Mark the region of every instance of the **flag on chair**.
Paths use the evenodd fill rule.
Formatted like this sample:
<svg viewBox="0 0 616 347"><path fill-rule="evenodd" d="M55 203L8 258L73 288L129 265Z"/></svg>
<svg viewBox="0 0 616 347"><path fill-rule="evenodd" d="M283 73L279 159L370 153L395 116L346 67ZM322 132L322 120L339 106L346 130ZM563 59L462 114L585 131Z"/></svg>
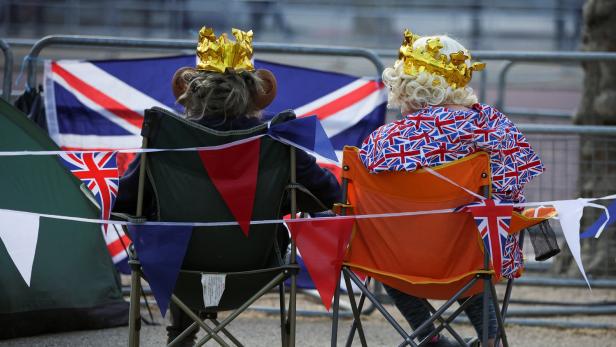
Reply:
<svg viewBox="0 0 616 347"><path fill-rule="evenodd" d="M463 211L467 211L472 213L484 245L484 249L489 253L496 278L501 278L502 272L503 262L509 263L509 259L503 259L503 254L505 254L505 244L509 235L509 231L513 210L513 203L504 201L489 199L484 200L466 205ZM511 259L512 263L515 259ZM514 254L510 252L507 254Z"/></svg>

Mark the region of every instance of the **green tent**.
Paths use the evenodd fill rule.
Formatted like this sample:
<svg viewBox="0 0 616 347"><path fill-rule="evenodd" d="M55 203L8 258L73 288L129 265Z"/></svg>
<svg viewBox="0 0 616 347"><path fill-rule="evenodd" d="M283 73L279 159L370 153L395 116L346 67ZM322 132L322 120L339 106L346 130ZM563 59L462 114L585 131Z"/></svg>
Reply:
<svg viewBox="0 0 616 347"><path fill-rule="evenodd" d="M0 339L54 332L83 329L94 329L128 324L128 303L123 300L118 276L107 252L100 225L45 218L40 218L38 238L29 287L25 282L11 258L4 243L0 242L0 322ZM80 189L81 182L65 169L55 155L43 156L0 156L0 209L23 211L98 219L99 214L97 209ZM0 98L0 151L23 150L55 150L59 149L46 133L19 111Z"/></svg>

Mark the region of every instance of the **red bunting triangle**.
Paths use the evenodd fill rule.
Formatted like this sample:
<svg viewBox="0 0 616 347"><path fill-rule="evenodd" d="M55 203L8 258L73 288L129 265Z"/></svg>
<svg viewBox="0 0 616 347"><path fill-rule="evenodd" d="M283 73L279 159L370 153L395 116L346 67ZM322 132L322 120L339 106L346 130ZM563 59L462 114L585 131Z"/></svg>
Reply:
<svg viewBox="0 0 616 347"><path fill-rule="evenodd" d="M205 169L213 183L246 236L248 235L253 208L256 190L259 161L260 145L260 138L251 141L216 150L202 150L198 152Z"/></svg>
<svg viewBox="0 0 616 347"><path fill-rule="evenodd" d="M310 275L320 295L323 304L329 311L336 286L339 280L342 263L346 248L350 239L354 222L353 218L338 219L337 217L331 219L315 220L303 219L287 223L292 236L296 243L303 260Z"/></svg>

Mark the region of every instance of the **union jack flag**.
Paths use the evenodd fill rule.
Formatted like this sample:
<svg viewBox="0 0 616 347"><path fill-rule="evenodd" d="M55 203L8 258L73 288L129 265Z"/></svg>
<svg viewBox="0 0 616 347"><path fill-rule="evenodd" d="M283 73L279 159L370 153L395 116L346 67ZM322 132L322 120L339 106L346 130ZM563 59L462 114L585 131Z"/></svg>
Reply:
<svg viewBox="0 0 616 347"><path fill-rule="evenodd" d="M496 278L500 278L503 272L503 263L506 243L509 236L509 229L513 211L513 203L504 201L489 199L484 200L467 205L465 209L473 214L477 227L484 244L484 248L490 255Z"/></svg>
<svg viewBox="0 0 616 347"><path fill-rule="evenodd" d="M179 113L184 111L176 102L169 83L175 71L182 66L194 66L195 55L184 55L170 57L122 60L86 61L67 60L47 61L45 65L45 113L49 134L60 147L66 150L93 150L100 151L140 147L142 140L140 134L144 110L156 106ZM387 94L383 84L375 78L359 77L256 60L254 66L271 70L276 76L278 87L278 96L263 114L265 119L284 110L293 109L298 117L317 115L335 149L339 155L345 145L359 146L365 137L384 122L386 109ZM117 236L114 232L108 232L107 244L115 262L127 259L118 239L108 239ZM120 153L117 158L120 174L125 170L132 159L132 155Z"/></svg>
<svg viewBox="0 0 616 347"><path fill-rule="evenodd" d="M80 179L93 194L101 210L101 219L108 220L117 195L119 181L117 164L116 159L116 152L98 152L76 153L68 152L60 155L61 161L76 177Z"/></svg>
<svg viewBox="0 0 616 347"><path fill-rule="evenodd" d="M85 185L93 194L101 211L101 219L108 220L118 192L119 178L116 156L117 152L108 151L102 152L75 153L73 152L65 153L60 155L61 162L78 178L82 181ZM113 228L117 232L111 233L107 233L107 224L103 224L102 228L107 245L111 256L114 261L119 261L126 257L124 246L130 245L130 239L126 236L121 228Z"/></svg>

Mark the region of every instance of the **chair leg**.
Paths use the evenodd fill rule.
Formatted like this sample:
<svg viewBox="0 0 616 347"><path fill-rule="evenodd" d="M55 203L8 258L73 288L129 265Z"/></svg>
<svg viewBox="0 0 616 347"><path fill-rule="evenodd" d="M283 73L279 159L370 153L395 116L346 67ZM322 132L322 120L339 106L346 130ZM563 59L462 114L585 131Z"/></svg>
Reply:
<svg viewBox="0 0 616 347"><path fill-rule="evenodd" d="M507 284L504 296L501 310L501 314L503 322L504 323L506 319L506 315L508 310L509 301L511 296L513 284L514 279L509 279L507 283ZM500 338L500 331L497 331L497 334L495 340L495 346L499 346L498 345Z"/></svg>
<svg viewBox="0 0 616 347"><path fill-rule="evenodd" d="M464 309L467 305L466 301L461 304L457 310L448 318L450 319L444 319L440 316L436 317L442 327L449 332L460 345L464 346L465 342L463 338L451 327L449 323L453 321ZM436 311L436 310L428 301L424 299L424 303L428 308L433 315ZM442 330L437 328L438 332Z"/></svg>
<svg viewBox="0 0 616 347"><path fill-rule="evenodd" d="M289 338L287 342L289 347L295 347L296 323L296 307L297 285L297 278L295 273L293 273L290 278L291 280L290 296L289 301L289 309L287 317L289 329Z"/></svg>
<svg viewBox="0 0 616 347"><path fill-rule="evenodd" d="M225 328L221 328L221 332L231 341L237 346L240 347L244 347L244 345L233 335ZM220 322L216 319L209 319L217 326L221 325L220 324Z"/></svg>
<svg viewBox="0 0 616 347"><path fill-rule="evenodd" d="M414 330L417 332L424 330L427 326L431 324L435 321L461 296L477 282L478 278L479 277L475 277L459 290L438 309L431 317ZM414 337L418 334L414 333L410 337Z"/></svg>
<svg viewBox="0 0 616 347"><path fill-rule="evenodd" d="M141 325L140 308L140 295L141 291L140 278L140 265L139 261L135 259L131 259L129 263L131 267L131 289L130 296L129 319L129 347L139 347L139 337Z"/></svg>
<svg viewBox="0 0 616 347"><path fill-rule="evenodd" d="M356 324L361 343L363 347L367 347L367 345L361 321L360 312L357 308L353 291L352 285L350 281L349 276L345 273L343 273L344 278L347 289L347 292L349 296L349 299L353 313L354 319L354 325Z"/></svg>
<svg viewBox="0 0 616 347"><path fill-rule="evenodd" d="M197 315L187 306L172 293L171 300L197 324L208 333L208 337L215 339L220 345L226 347L230 347L221 337L216 334L220 329L215 330L210 327Z"/></svg>
<svg viewBox="0 0 616 347"><path fill-rule="evenodd" d="M198 324L197 322L193 322L190 326L185 329L168 344L167 347L173 347L180 343L183 339L191 333L194 329L198 328Z"/></svg>
<svg viewBox="0 0 616 347"><path fill-rule="evenodd" d="M353 322L347 338L346 347L351 347L357 327L355 320ZM365 301L366 295L362 292L361 296L360 297L358 307L359 315L361 318L361 314L365 311L363 311L363 306ZM367 277L363 284L365 286L364 287L368 288L371 278ZM374 304L371 309L372 310L376 309L375 308Z"/></svg>
<svg viewBox="0 0 616 347"><path fill-rule="evenodd" d="M405 342L413 347L417 347L417 346L412 339L406 332L383 306L372 293L370 293L367 289L363 287L362 282L358 279L356 275L352 273L349 269L343 267L343 272L347 274L351 280L355 283L366 296L375 306L376 308L403 338Z"/></svg>
<svg viewBox="0 0 616 347"><path fill-rule="evenodd" d="M273 289L275 286L280 284L285 278L285 274L280 273L269 282L255 294L234 311L228 316L217 326L212 329L215 334L227 325L244 311L258 299L266 293ZM201 339L195 346L200 346L204 344L212 338L216 338L216 335L208 335ZM175 295L172 295L172 301L174 298L179 301ZM291 339L295 338L291 335ZM293 319L295 318L293 315ZM194 319L193 317L190 318Z"/></svg>
<svg viewBox="0 0 616 347"><path fill-rule="evenodd" d="M279 285L279 294L280 318L281 346L285 347L288 346L288 335L289 331L286 327L286 308L285 295L284 282Z"/></svg>
<svg viewBox="0 0 616 347"><path fill-rule="evenodd" d="M507 336L505 330L504 324L504 320L500 310L496 294L496 291L494 286L490 281L491 299L492 301L494 306L497 323L498 327L497 334L498 336L498 332L500 332L504 347L508 347L508 343Z"/></svg>
<svg viewBox="0 0 616 347"><path fill-rule="evenodd" d="M331 347L337 347L338 332L339 310L340 283L339 280L335 287L334 299L332 307L332 317L331 340Z"/></svg>
<svg viewBox="0 0 616 347"><path fill-rule="evenodd" d="M489 301L489 288L491 284L491 277L487 277L484 281L483 299L483 310L482 315L483 321L483 325L481 341L482 341L482 346L487 346L488 340L489 315L489 309L488 305Z"/></svg>

